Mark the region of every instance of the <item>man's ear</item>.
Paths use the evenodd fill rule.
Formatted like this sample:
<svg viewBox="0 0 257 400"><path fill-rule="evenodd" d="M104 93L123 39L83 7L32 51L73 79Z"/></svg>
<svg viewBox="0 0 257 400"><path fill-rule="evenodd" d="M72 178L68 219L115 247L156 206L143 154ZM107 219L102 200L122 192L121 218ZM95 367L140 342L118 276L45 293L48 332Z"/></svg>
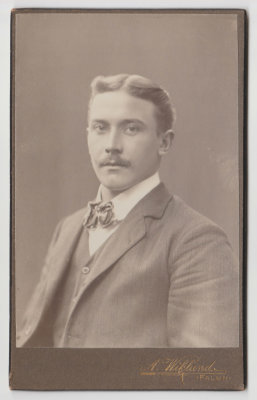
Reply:
<svg viewBox="0 0 257 400"><path fill-rule="evenodd" d="M167 131L160 134L160 140L159 155L165 155L169 150L172 144L173 139L175 135L172 129L167 130Z"/></svg>

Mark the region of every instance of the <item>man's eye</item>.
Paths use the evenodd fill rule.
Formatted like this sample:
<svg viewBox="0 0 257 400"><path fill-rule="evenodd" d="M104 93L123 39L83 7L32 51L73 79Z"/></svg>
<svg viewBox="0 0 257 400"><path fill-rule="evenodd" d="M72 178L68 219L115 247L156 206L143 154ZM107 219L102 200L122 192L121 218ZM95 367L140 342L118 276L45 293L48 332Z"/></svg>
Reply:
<svg viewBox="0 0 257 400"><path fill-rule="evenodd" d="M107 129L105 124L101 123L96 123L92 125L92 128L95 132L100 133L104 133L106 130Z"/></svg>
<svg viewBox="0 0 257 400"><path fill-rule="evenodd" d="M124 132L129 135L134 135L138 133L140 129L138 125L132 124L127 125L124 129Z"/></svg>

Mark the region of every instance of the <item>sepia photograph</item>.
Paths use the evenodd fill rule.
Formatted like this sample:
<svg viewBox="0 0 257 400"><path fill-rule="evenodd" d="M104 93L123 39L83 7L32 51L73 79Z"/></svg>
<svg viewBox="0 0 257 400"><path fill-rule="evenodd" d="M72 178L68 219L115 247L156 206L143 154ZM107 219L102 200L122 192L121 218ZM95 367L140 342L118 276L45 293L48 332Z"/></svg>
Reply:
<svg viewBox="0 0 257 400"><path fill-rule="evenodd" d="M223 364L229 367L238 356L241 361L237 367L237 384L230 378L215 380L226 387L243 388L242 278L243 274L243 218L244 34L244 11L222 10L203 11L125 10L15 10L12 14L12 322L12 344L17 350L36 349L70 349L115 352L118 358L124 349L145 351L150 362L140 364L140 376L162 376L171 370L184 383L184 375L198 372L196 386L201 382L200 372L228 377L227 369L221 363L219 368L211 359L222 361L222 352L231 349ZM179 351L205 351L205 363L193 354L192 359L180 355L175 364L183 370L176 369L169 352ZM148 385L138 380L135 384L144 389ZM210 384L205 374L203 388ZM169 388L170 382L159 386Z"/></svg>

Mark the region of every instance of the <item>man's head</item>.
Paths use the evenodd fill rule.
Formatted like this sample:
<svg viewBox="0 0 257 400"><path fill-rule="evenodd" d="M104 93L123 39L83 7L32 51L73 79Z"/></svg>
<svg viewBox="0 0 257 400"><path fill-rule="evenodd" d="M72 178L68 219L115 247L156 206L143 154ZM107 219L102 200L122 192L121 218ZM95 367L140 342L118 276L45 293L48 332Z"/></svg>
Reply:
<svg viewBox="0 0 257 400"><path fill-rule="evenodd" d="M91 85L92 92L88 115L88 141L89 151L95 172L101 183L114 194L121 192L154 174L158 170L162 154L166 154L170 146L173 136L174 112L171 105L168 93L163 89L146 78L136 75L121 74L114 76L104 77L100 76L94 79Z"/></svg>

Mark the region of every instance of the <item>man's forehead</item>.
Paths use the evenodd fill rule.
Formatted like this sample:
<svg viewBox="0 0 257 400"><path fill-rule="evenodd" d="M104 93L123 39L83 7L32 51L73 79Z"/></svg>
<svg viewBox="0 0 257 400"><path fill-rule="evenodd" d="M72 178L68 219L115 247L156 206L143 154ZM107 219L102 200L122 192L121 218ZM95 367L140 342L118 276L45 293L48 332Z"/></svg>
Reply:
<svg viewBox="0 0 257 400"><path fill-rule="evenodd" d="M123 91L116 91L112 92L106 92L97 94L92 100L90 106L89 115L90 119L95 119L113 117L117 116L118 117L130 118L141 119L139 118L155 119L155 107L153 103L147 100L132 96Z"/></svg>

